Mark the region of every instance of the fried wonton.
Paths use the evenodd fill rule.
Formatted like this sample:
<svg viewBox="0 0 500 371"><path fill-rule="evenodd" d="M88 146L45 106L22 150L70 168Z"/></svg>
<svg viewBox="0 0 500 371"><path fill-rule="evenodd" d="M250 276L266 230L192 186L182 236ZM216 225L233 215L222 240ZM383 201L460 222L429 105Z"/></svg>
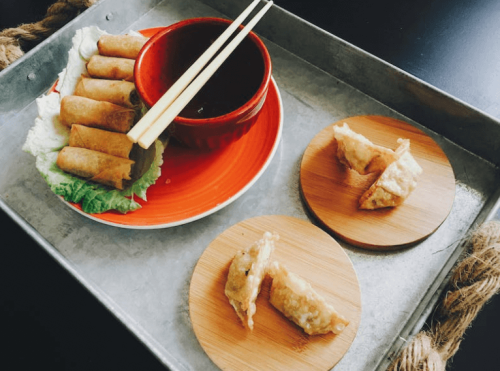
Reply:
<svg viewBox="0 0 500 371"><path fill-rule="evenodd" d="M270 301L272 305L286 316L290 320L302 328L309 335L325 334L331 332L338 334L342 332L349 322L345 317L341 315L314 290L309 283L299 276L291 272L283 265L275 261L269 266L269 273L273 279L270 294Z"/></svg>
<svg viewBox="0 0 500 371"><path fill-rule="evenodd" d="M363 175L371 173L378 173L383 171L389 164L395 160L395 153L393 150L374 144L364 136L355 132L350 129L347 123L343 123L343 126L333 126L334 136L338 144L337 151L337 156L340 162L349 168L354 170Z"/></svg>
<svg viewBox="0 0 500 371"><path fill-rule="evenodd" d="M225 293L241 321L252 331L254 323L253 316L256 311L255 301L260 291L262 280L267 272L270 256L274 248L274 242L279 239L279 235L265 232L262 239L245 249L238 252L233 259L229 269L228 277L225 288Z"/></svg>
<svg viewBox="0 0 500 371"><path fill-rule="evenodd" d="M389 165L372 185L361 197L359 201L359 205L360 209L368 209L370 210L401 205L416 187L418 178L423 170L415 160L410 152L410 141L407 139L398 139L399 146L396 150L396 155L397 159Z"/></svg>

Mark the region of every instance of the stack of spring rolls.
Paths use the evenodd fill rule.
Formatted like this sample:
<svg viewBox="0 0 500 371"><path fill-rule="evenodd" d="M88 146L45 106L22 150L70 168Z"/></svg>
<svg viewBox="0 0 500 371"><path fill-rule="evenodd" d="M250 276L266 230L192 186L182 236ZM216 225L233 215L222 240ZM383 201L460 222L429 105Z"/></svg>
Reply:
<svg viewBox="0 0 500 371"><path fill-rule="evenodd" d="M83 178L122 190L132 178L133 168L135 161L130 158L134 144L129 140L126 134L136 122L140 112L140 101L134 85L133 74L135 59L148 38L126 35L102 35L97 44L99 54L91 57L87 64L87 70L90 77L82 76L73 94L62 98L60 110L60 119L63 125L71 128L69 144L60 151L56 164L64 171Z"/></svg>

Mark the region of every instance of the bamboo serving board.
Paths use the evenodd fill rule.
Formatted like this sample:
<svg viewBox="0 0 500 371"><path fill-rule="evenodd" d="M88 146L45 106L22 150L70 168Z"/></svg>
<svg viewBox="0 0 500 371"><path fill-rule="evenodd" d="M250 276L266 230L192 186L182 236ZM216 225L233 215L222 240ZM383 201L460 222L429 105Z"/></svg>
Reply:
<svg viewBox="0 0 500 371"><path fill-rule="evenodd" d="M207 248L198 261L191 280L189 299L190 315L194 331L201 345L212 361L223 370L329 370L342 358L355 338L361 315L361 297L357 277L349 257L333 238L319 228L306 221L286 216L262 216L249 219L232 226L217 237ZM312 287L351 322L339 336L333 334L310 336L286 318L269 303L270 278L266 278L256 303L257 309L253 333L244 328L224 293L229 266L236 252L249 246L262 237L265 231L275 232L279 234L271 260L278 260L310 283Z"/></svg>
<svg viewBox="0 0 500 371"><path fill-rule="evenodd" d="M427 237L437 229L447 217L451 209L455 195L455 177L451 166L447 157L437 143L422 131L402 121L392 118L380 116L358 116L345 119L327 127L315 136L306 149L301 163L300 180L302 194L309 209L320 222L332 232L353 245L371 249L394 249L410 245ZM416 188L399 207L374 210L358 210L358 201L361 196L377 178L377 174L361 175L347 168L339 162L336 155L337 145L333 135L333 125L342 125L345 121L353 131L363 135L373 143L393 149L398 146L397 138L410 138L410 152L423 170Z"/></svg>

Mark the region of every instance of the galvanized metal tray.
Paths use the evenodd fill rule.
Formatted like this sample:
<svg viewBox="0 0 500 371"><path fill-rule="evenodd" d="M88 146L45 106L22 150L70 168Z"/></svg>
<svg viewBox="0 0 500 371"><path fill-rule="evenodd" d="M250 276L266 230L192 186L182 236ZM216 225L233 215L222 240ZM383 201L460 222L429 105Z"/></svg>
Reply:
<svg viewBox="0 0 500 371"><path fill-rule="evenodd" d="M452 164L456 179L456 198L450 215L434 234L419 244L397 252L369 252L342 243L355 267L361 286L363 310L360 328L352 347L334 370L384 370L407 337L419 329L439 295L443 281L461 252L461 241L475 224L491 218L498 218L500 141L500 124L498 120L436 89L371 55L275 6L257 26L256 31L265 41L273 60L273 74L280 91L284 108L284 125L282 141L273 160L263 176L242 196L223 209L205 218L185 225L160 230L126 230L97 223L73 211L57 199L35 168L34 158L20 149L37 114L35 99L47 91L65 65L74 31L85 26L94 25L113 33L167 25L182 19L199 16L219 16L233 19L247 6L247 1L197 0L146 1L120 0L104 0L82 14L0 74L0 206L52 256L85 286L171 370L208 370L217 368L204 353L193 332L188 313L188 290L193 269L202 252L219 233L240 221L258 215L283 214L315 222L308 213L299 193L299 168L302 155L309 142L322 128L345 117L368 114L384 115L404 120L426 132L442 147Z"/></svg>

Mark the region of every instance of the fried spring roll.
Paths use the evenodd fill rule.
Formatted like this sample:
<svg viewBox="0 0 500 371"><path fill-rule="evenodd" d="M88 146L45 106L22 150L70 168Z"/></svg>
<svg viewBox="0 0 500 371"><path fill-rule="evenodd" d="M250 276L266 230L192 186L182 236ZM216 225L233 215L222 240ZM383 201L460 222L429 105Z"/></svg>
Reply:
<svg viewBox="0 0 500 371"><path fill-rule="evenodd" d="M109 80L88 78L82 75L81 79L77 85L73 95L85 97L99 101L104 101L130 108L137 107L140 101L134 83L125 81Z"/></svg>
<svg viewBox="0 0 500 371"><path fill-rule="evenodd" d="M135 111L130 109L107 102L98 101L83 97L75 96L66 96L61 100L60 115L60 119L63 125L70 127L74 124L80 124L86 126L95 127L122 133L127 133L134 124L135 116Z"/></svg>
<svg viewBox="0 0 500 371"><path fill-rule="evenodd" d="M90 76L97 78L101 78L113 80L123 80L133 82L134 80L134 68L135 60L122 58L109 57L98 55L93 55L87 63L87 70Z"/></svg>
<svg viewBox="0 0 500 371"><path fill-rule="evenodd" d="M112 132L105 130L97 129L76 124L72 125L69 140L69 146L84 148L109 154L118 157L130 159L130 153L133 146L133 142L129 140L126 134Z"/></svg>
<svg viewBox="0 0 500 371"><path fill-rule="evenodd" d="M123 181L131 179L132 166L134 161L83 148L69 147L65 147L59 152L56 164L64 171L79 176L87 180L94 181L105 185L114 187L121 190L124 186Z"/></svg>
<svg viewBox="0 0 500 371"><path fill-rule="evenodd" d="M99 39L97 45L100 55L125 58L134 59L136 58L139 52L148 39L144 37L139 36L121 35L102 35Z"/></svg>

